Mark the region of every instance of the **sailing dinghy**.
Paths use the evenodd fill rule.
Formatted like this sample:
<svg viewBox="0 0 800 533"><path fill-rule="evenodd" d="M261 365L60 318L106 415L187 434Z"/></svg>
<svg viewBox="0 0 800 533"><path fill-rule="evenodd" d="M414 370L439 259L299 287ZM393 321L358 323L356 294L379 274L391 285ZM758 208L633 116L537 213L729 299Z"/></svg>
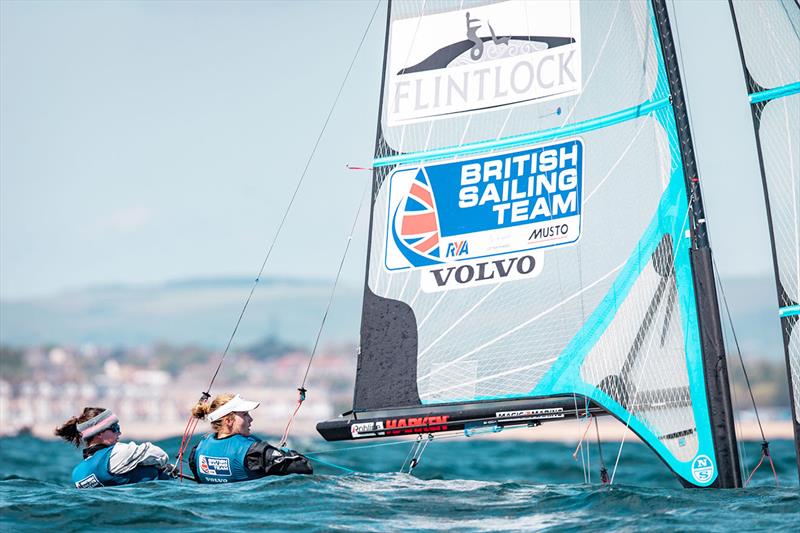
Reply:
<svg viewBox="0 0 800 533"><path fill-rule="evenodd" d="M368 252L360 346L352 411L316 426L326 440L362 439L459 430L471 433L592 415L612 415L632 430L688 487L739 487L741 483L726 364L707 230L682 86L665 0L625 0L606 2L571 0L534 2L506 1L392 2L388 9L380 112L375 153Z"/></svg>

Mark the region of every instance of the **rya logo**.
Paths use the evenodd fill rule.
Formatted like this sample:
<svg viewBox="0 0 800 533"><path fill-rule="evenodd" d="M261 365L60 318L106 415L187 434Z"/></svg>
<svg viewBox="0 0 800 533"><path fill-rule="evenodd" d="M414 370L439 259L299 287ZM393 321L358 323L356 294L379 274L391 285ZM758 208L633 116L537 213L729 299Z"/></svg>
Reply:
<svg viewBox="0 0 800 533"><path fill-rule="evenodd" d="M455 241L447 244L446 257L457 257L469 254L468 245L467 239L462 241Z"/></svg>

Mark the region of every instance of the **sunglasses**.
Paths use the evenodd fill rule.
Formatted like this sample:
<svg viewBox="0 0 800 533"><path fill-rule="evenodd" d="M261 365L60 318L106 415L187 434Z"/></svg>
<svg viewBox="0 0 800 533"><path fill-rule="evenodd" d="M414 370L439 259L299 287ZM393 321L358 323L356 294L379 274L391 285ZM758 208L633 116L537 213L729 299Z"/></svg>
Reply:
<svg viewBox="0 0 800 533"><path fill-rule="evenodd" d="M119 434L121 433L121 429L119 424L120 423L116 422L115 423L110 426L109 426L108 430L110 430L117 434Z"/></svg>

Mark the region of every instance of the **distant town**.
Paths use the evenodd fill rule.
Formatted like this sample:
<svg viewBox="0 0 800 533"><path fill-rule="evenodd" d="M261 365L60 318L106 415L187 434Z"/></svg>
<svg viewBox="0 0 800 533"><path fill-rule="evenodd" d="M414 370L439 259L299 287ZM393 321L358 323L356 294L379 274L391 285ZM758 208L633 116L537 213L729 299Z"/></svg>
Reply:
<svg viewBox="0 0 800 533"><path fill-rule="evenodd" d="M120 417L127 438L162 438L182 434L192 407L206 388L221 358L222 353L194 346L177 346L158 343L136 348L115 348L86 344L78 346L62 345L19 347L0 347L0 435L30 432L41 437L52 437L53 428L88 406L111 407ZM270 337L246 349L230 350L211 393L231 392L262 402L254 414L254 431L268 435L281 434L288 418L296 404L299 387L309 361L310 353ZM307 398L292 427L294 435L312 435L316 422L350 409L356 365L356 346L347 344L323 346L315 355L307 383ZM198 431L205 431L202 421Z"/></svg>
<svg viewBox="0 0 800 533"><path fill-rule="evenodd" d="M153 343L139 347L109 347L92 344L74 345L40 345L25 347L0 346L0 434L9 435L28 431L40 437L52 437L52 429L86 406L110 407L120 416L126 437L156 439L182 434L190 409L206 388L222 356L221 352L195 346ZM211 393L234 392L262 403L254 414L254 431L267 435L280 435L296 403L298 392L310 355L308 351L271 336L250 346L229 351ZM307 398L292 427L293 436L316 436L315 423L351 409L358 346L353 343L326 344L315 354L307 385ZM782 360L770 359L747 359L749 376L762 419L778 421L789 418L788 388ZM742 419L752 418L752 406L737 356L731 355L729 365L734 382L733 401ZM206 431L205 423L201 422L198 431Z"/></svg>

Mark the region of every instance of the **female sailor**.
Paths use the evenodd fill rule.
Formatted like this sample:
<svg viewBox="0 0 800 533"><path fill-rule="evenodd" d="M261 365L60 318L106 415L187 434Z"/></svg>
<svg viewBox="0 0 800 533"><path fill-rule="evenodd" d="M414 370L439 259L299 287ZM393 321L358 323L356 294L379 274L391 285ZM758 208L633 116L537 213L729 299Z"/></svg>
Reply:
<svg viewBox="0 0 800 533"><path fill-rule="evenodd" d="M80 447L82 440L87 446L83 451L84 459L72 470L72 480L77 488L87 488L122 485L161 479L173 479L166 473L172 469L168 462L168 455L160 448L149 442L138 444L134 442L126 443L118 443L121 433L118 417L111 410L95 407L86 407L80 415L71 418L53 431L56 435Z"/></svg>
<svg viewBox="0 0 800 533"><path fill-rule="evenodd" d="M307 459L295 451L278 449L268 443L250 435L250 426L253 420L249 412L259 406L259 402L248 401L238 395L222 394L217 396L210 402L200 402L192 409L192 415L199 419L207 418L211 423L213 432L207 435L192 449L189 459L190 467L197 481L201 483L226 483L250 480L270 475L303 474L311 474L313 470Z"/></svg>

